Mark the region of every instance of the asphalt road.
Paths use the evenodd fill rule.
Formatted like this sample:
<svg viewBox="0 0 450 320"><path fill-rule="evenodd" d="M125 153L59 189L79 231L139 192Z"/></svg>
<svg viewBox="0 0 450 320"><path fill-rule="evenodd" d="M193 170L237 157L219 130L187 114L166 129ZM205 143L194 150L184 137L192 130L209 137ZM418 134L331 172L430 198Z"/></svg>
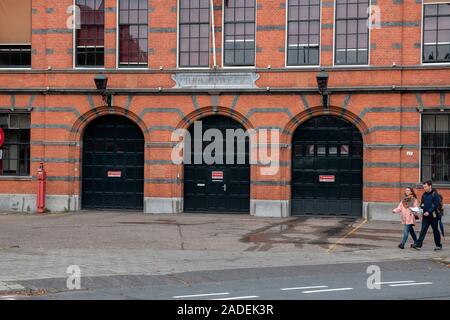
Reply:
<svg viewBox="0 0 450 320"><path fill-rule="evenodd" d="M106 299L185 300L208 300L212 299L235 300L311 300L327 300L338 299L351 300L368 299L372 300L381 299L450 299L450 266L428 260L413 260L411 261L394 261L375 263L362 263L256 268L190 272L149 277L116 276L81 278L82 289L70 291L64 288L66 279L55 279L35 280L21 283L29 287L46 287L54 292L43 296L25 298L28 299ZM380 277L376 278L373 272L368 273L368 266L376 266L380 271ZM8 296L1 299L24 299L19 296ZM375 288L369 290L368 283Z"/></svg>

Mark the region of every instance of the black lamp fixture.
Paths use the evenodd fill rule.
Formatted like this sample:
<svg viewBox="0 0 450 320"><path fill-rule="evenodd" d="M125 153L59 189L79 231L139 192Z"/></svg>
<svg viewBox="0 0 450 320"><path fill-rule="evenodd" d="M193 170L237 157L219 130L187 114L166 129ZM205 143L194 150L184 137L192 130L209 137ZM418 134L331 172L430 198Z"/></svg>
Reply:
<svg viewBox="0 0 450 320"><path fill-rule="evenodd" d="M94 80L97 90L99 90L101 93L104 103L109 107L111 107L112 101L112 95L106 93L108 79L105 75L101 74L96 76L95 76Z"/></svg>
<svg viewBox="0 0 450 320"><path fill-rule="evenodd" d="M327 72L324 71L324 69L320 69L322 70L317 74L316 79L317 77L317 83L319 91L322 96L323 106L328 109L329 100L328 81L329 76Z"/></svg>

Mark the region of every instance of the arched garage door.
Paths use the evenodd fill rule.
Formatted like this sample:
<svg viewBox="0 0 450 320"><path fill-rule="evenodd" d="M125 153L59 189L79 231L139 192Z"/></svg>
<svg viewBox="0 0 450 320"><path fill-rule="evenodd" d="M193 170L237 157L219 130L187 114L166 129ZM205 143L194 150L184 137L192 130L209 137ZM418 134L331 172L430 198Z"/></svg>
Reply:
<svg viewBox="0 0 450 320"><path fill-rule="evenodd" d="M93 120L85 130L83 142L82 171L82 207L88 209L143 209L144 171L144 137L142 131L134 122L123 116L111 115L106 115Z"/></svg>
<svg viewBox="0 0 450 320"><path fill-rule="evenodd" d="M234 139L234 164L227 163L226 155L230 152L227 149L225 138L223 142L223 149L224 153L218 157L222 159L221 163L206 164L204 160L199 163L195 163L195 148L194 143L202 138L195 132L193 124L189 129L191 140L190 164L184 164L184 212L191 212L232 213L248 213L250 204L250 173L248 139ZM200 120L202 128L200 132L202 137L208 129L216 129L220 131L223 137L226 137L226 130L245 130L239 123L230 118L222 116L210 116ZM238 163L237 143L245 143L244 163ZM203 141L201 150L203 156L206 147L213 141Z"/></svg>
<svg viewBox="0 0 450 320"><path fill-rule="evenodd" d="M298 127L294 134L292 156L292 215L319 215L362 216L363 165L363 142L361 134L356 126L344 119L334 116L319 116L308 121Z"/></svg>

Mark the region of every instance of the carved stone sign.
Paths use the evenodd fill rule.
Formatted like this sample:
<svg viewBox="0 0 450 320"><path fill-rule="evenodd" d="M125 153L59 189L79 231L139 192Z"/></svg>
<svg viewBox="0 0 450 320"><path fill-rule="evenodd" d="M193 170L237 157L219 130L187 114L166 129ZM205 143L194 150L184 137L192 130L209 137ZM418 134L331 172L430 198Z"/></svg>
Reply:
<svg viewBox="0 0 450 320"><path fill-rule="evenodd" d="M194 89L225 89L248 88L257 88L255 81L259 79L259 75L253 72L244 73L222 72L205 72L203 73L179 73L172 75L172 79L177 83L173 88Z"/></svg>

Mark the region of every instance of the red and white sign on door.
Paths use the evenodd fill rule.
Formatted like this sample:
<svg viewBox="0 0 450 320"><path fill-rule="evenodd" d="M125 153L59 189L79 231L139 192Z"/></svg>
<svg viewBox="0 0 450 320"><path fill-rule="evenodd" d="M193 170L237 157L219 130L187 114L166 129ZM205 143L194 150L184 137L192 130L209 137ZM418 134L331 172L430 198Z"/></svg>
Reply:
<svg viewBox="0 0 450 320"><path fill-rule="evenodd" d="M335 182L335 175L320 175L319 178L319 182Z"/></svg>
<svg viewBox="0 0 450 320"><path fill-rule="evenodd" d="M123 177L122 176L122 171L108 171L108 177L117 178Z"/></svg>
<svg viewBox="0 0 450 320"><path fill-rule="evenodd" d="M223 181L224 175L223 171L212 171L212 180L215 181Z"/></svg>
<svg viewBox="0 0 450 320"><path fill-rule="evenodd" d="M4 129L0 128L0 148L3 144L5 139L5 135L3 130Z"/></svg>

